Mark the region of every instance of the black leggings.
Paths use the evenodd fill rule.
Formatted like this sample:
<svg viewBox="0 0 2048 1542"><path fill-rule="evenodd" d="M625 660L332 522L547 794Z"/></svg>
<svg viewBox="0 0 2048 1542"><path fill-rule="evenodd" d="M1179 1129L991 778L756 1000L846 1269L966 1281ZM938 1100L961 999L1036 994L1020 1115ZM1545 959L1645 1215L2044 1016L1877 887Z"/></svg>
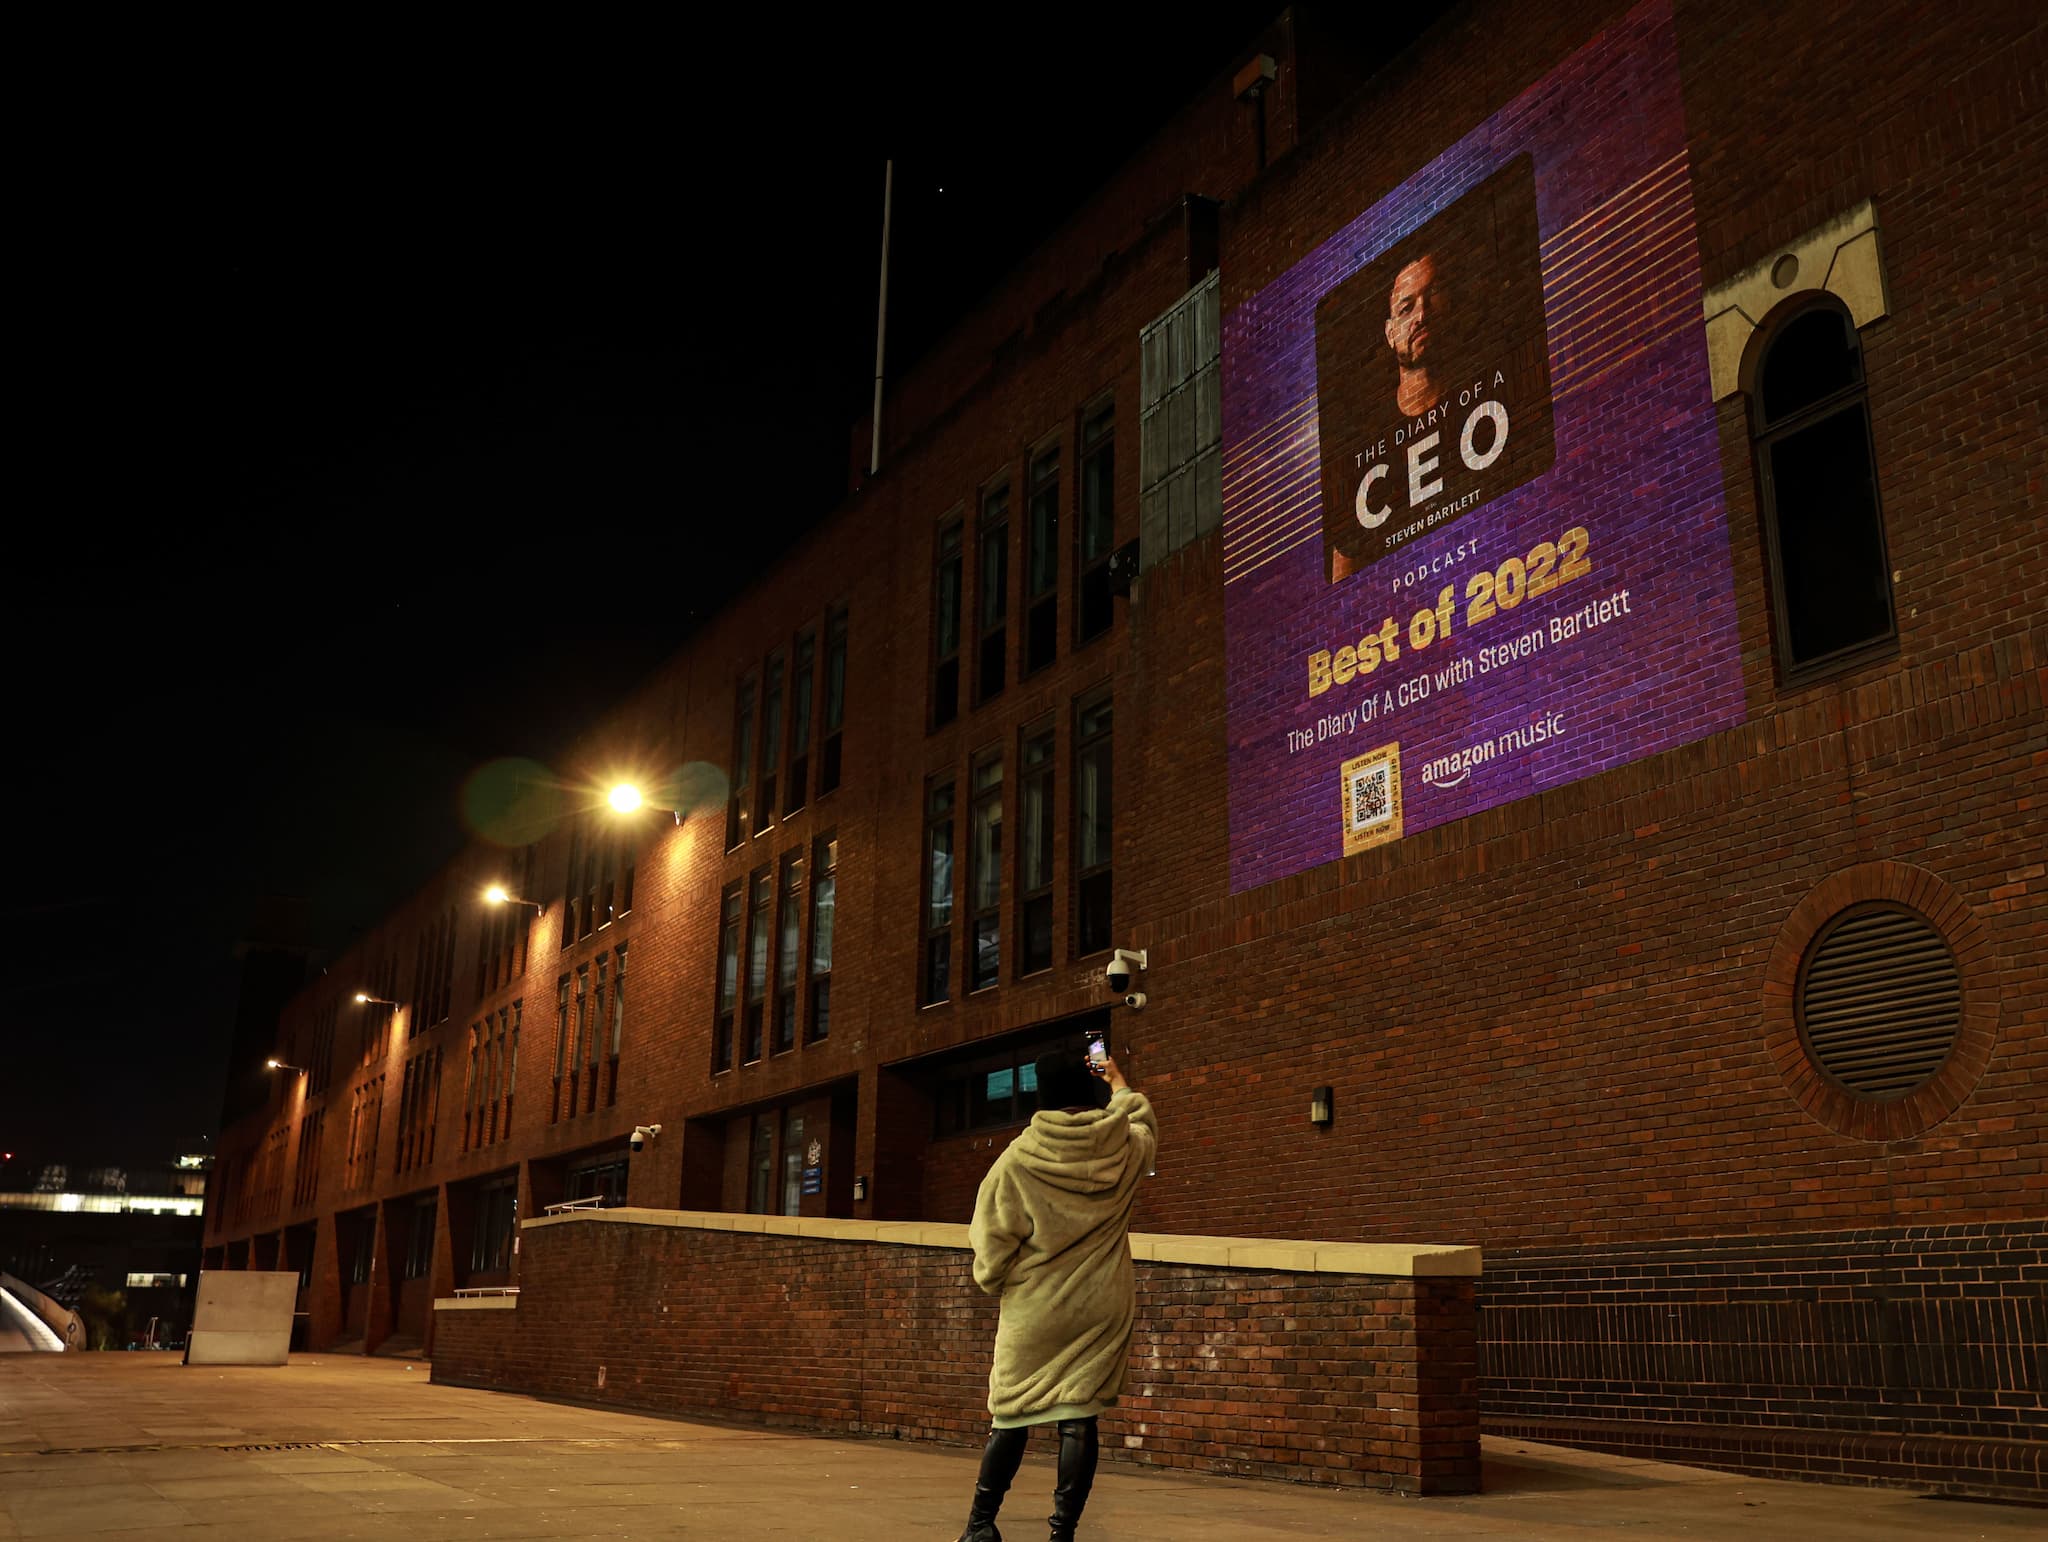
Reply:
<svg viewBox="0 0 2048 1542"><path fill-rule="evenodd" d="M1097 1418L1059 1421L1058 1484L1055 1495L1056 1506L1069 1524L1078 1520L1091 1490L1097 1464L1099 1448ZM978 1485L992 1500L989 1511L991 1519L1019 1469L1032 1426L993 1429L984 1451Z"/></svg>

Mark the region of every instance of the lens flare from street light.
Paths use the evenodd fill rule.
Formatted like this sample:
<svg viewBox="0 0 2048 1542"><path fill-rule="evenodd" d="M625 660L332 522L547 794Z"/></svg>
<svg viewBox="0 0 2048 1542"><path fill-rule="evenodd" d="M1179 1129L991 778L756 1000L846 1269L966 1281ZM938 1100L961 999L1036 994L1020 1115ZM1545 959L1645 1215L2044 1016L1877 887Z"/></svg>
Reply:
<svg viewBox="0 0 2048 1542"><path fill-rule="evenodd" d="M613 809L622 813L635 811L642 806L643 800L640 790L634 784L622 783L613 787L609 793L609 801Z"/></svg>
<svg viewBox="0 0 2048 1542"><path fill-rule="evenodd" d="M485 892L485 899L494 904L502 904L507 902L510 897L508 892L502 885L492 884Z"/></svg>

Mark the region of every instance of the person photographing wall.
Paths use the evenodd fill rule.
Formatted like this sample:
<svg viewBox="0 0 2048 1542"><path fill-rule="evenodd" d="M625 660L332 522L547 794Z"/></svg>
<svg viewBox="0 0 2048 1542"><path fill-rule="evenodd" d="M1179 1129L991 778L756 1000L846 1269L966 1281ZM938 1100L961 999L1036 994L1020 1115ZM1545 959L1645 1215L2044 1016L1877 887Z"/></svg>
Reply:
<svg viewBox="0 0 2048 1542"><path fill-rule="evenodd" d="M1149 1100L1129 1086L1113 1058L1063 1051L1045 1055L1035 1063L1040 1110L998 1158L980 1187L970 1232L975 1284L1001 1300L988 1397L992 1425L962 1542L1001 1542L995 1519L1021 1461L1032 1426L1056 1424L1059 1432L1058 1474L1050 1525L1052 1542L1071 1542L1092 1486L1098 1455L1097 1416L1120 1396L1135 1323L1135 1277L1126 1237L1138 1183L1153 1167L1157 1127Z"/></svg>

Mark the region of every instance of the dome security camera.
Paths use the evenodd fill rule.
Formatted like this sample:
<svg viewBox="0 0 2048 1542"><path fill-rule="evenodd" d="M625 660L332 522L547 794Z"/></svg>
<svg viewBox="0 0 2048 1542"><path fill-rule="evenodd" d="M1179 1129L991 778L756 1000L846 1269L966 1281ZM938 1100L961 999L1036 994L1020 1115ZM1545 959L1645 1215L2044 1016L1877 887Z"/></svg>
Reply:
<svg viewBox="0 0 2048 1542"><path fill-rule="evenodd" d="M1105 969L1105 979L1108 989L1114 994L1123 995L1128 992L1136 972L1146 969L1146 951L1117 949Z"/></svg>
<svg viewBox="0 0 2048 1542"><path fill-rule="evenodd" d="M659 1137L663 1126L659 1124L636 1126L629 1138L629 1147L634 1152L642 1151L648 1141Z"/></svg>

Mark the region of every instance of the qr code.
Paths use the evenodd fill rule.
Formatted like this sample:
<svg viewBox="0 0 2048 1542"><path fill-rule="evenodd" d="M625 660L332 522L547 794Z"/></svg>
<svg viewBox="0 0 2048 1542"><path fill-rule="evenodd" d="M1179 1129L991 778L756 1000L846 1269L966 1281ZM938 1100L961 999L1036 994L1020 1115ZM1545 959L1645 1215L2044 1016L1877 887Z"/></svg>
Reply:
<svg viewBox="0 0 2048 1542"><path fill-rule="evenodd" d="M1391 816L1390 764L1384 762L1354 775L1352 783L1352 823L1354 828L1363 829L1382 823Z"/></svg>

